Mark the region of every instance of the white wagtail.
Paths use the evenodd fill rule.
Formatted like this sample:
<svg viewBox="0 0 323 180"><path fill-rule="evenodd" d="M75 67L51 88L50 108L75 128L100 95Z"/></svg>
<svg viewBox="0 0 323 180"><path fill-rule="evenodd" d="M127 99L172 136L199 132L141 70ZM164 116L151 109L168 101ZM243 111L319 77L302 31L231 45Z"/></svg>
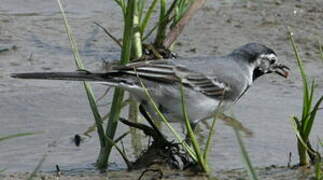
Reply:
<svg viewBox="0 0 323 180"><path fill-rule="evenodd" d="M180 86L183 85L184 95L188 113L192 123L195 124L201 120L206 119L212 115L221 101L224 105L235 103L247 90L253 82L255 80L262 75L274 72L286 78L288 74L289 67L278 63L277 55L273 50L261 44L255 43L250 43L233 50L229 55L218 57L213 57L179 58L178 59L145 61L121 65L112 66L108 72L102 73L93 73L85 71L69 72L54 72L24 73L12 74L11 76L16 78L35 79L69 80L78 81L96 81L111 86L119 87L129 92L138 99L146 111L153 115L155 114L153 108L148 105L149 100L141 83L145 85L156 104L158 104L160 111L171 121L183 120Z"/></svg>

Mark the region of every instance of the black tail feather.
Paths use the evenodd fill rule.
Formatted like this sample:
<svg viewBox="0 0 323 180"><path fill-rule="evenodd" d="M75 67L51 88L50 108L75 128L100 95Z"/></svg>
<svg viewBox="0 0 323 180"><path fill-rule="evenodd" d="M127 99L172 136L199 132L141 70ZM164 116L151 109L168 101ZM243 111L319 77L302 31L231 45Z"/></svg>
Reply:
<svg viewBox="0 0 323 180"><path fill-rule="evenodd" d="M81 71L77 72L41 72L21 73L15 73L11 74L11 77L15 78L26 79L34 79L53 80L59 80L78 81L109 81L113 81L113 77L109 75L111 74L109 73L93 73L84 71Z"/></svg>

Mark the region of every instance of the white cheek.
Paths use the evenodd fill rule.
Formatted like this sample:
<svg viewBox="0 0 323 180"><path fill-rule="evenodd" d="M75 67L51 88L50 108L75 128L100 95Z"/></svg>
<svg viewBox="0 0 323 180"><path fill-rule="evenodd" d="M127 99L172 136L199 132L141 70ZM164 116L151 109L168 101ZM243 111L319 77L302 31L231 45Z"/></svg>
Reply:
<svg viewBox="0 0 323 180"><path fill-rule="evenodd" d="M275 59L277 62L277 56L274 54L269 54L268 56L267 54L268 59Z"/></svg>
<svg viewBox="0 0 323 180"><path fill-rule="evenodd" d="M277 56L274 54L263 54L258 57L261 59L273 59L277 60Z"/></svg>

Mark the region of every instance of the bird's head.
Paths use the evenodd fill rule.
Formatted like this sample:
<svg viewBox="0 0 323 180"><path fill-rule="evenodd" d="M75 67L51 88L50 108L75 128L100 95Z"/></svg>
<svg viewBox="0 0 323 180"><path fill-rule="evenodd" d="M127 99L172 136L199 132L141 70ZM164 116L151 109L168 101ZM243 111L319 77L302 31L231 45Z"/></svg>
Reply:
<svg viewBox="0 0 323 180"><path fill-rule="evenodd" d="M285 78L287 78L289 74L289 68L285 65L279 63L278 60L276 53L270 48L269 48L264 45L257 43L249 43L233 51L232 54L239 57L245 61L252 67L253 73L253 80L254 80L261 76L265 74L271 73L275 73Z"/></svg>

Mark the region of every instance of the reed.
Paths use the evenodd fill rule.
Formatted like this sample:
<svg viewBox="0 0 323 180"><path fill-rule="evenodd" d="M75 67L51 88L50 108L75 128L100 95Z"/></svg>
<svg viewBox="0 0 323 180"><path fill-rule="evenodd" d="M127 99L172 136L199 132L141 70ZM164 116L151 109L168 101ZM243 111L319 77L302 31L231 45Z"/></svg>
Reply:
<svg viewBox="0 0 323 180"><path fill-rule="evenodd" d="M97 129L97 132L99 136L100 144L100 155L101 155L101 152L105 151L107 146L108 146L108 142L106 137L102 123L102 118L99 112L98 107L96 101L96 99L90 84L86 82L83 82L83 86L85 90L91 109L94 117ZM65 29L71 46L75 64L76 64L77 69L85 69L81 58L79 52L78 48L73 36L72 30L70 26L64 10L62 4L61 0L57 0L61 13L63 17ZM97 166L100 168L104 168L105 167L100 164L102 157L103 156L100 156L99 157L97 162Z"/></svg>
<svg viewBox="0 0 323 180"><path fill-rule="evenodd" d="M242 159L244 163L250 179L253 180L258 180L258 178L254 169L252 163L250 159L247 151L242 140L240 133L237 128L233 127L238 143L240 150L240 154Z"/></svg>
<svg viewBox="0 0 323 180"><path fill-rule="evenodd" d="M292 116L291 121L292 126L296 134L297 138L297 143L299 158L299 166L306 166L310 165L310 156L312 161L316 158L320 155L314 150L313 150L309 140L309 137L318 111L323 100L323 96L319 97L315 103L314 101L315 85L315 80L313 80L309 83L308 77L304 68L303 62L299 54L299 51L296 44L294 40L293 33L289 30L289 37L295 56L296 60L301 76L303 84L303 97L302 114L300 117Z"/></svg>
<svg viewBox="0 0 323 180"><path fill-rule="evenodd" d="M0 142L6 140L8 140L14 138L26 136L29 136L41 133L43 132L27 132L25 133L18 133L4 136L0 136Z"/></svg>

